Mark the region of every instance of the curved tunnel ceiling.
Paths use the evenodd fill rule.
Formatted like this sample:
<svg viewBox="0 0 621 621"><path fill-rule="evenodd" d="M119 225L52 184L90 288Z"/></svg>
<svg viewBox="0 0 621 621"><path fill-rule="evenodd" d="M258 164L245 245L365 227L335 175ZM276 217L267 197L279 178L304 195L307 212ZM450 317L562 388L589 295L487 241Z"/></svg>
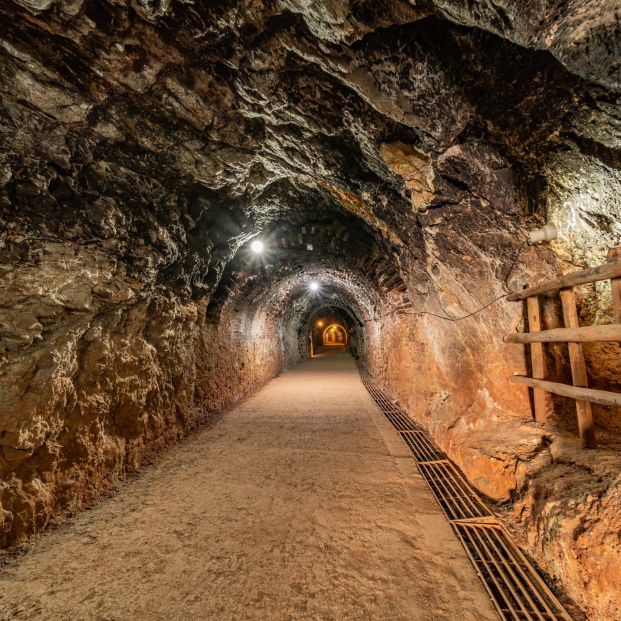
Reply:
<svg viewBox="0 0 621 621"><path fill-rule="evenodd" d="M184 295L211 296L210 311L224 303L232 288L284 288L292 275L331 268L346 275L363 273L380 298L388 292L425 291L429 254L428 241L438 217L443 219L463 197L492 204L488 217L500 224L516 218L515 206L538 200L549 154L571 149L619 161L605 116L594 113L614 101L619 77L601 40L609 22L593 23L589 40L577 39L568 28L551 39L541 30L526 37L524 14L485 3L475 12L449 0L415 5L407 3L232 3L188 5L163 1L62 3L46 0L2 4L3 107L0 111L10 169L2 168L0 202L9 215L43 236L104 243L138 277L154 286L173 286ZM479 196L462 181L485 173L469 168L468 154L475 151L501 179L518 175L524 190L521 196ZM246 273L237 253L259 231L278 246L278 274ZM481 232L481 222L472 219L472 232ZM552 54L524 48L550 48ZM595 64L611 71L594 73ZM575 3L567 3L566 18Z"/></svg>
<svg viewBox="0 0 621 621"><path fill-rule="evenodd" d="M388 244L368 226L350 216L329 221L315 221L300 225L275 225L261 232L259 236L264 245L263 253L254 255L247 242L227 266L219 285L208 306L208 317L213 321L217 321L221 313L232 304L237 314L252 315L251 325L261 325L269 321L295 334L304 327L310 315L323 305L340 305L361 324L373 319L387 305L404 308L408 301L406 287L395 264L388 260ZM318 290L312 290L310 284L316 283Z"/></svg>

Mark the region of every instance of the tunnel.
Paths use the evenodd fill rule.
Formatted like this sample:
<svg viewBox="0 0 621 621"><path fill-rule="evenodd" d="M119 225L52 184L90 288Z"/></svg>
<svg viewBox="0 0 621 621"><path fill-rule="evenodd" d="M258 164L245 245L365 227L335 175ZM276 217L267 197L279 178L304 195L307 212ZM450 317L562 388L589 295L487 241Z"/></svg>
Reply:
<svg viewBox="0 0 621 621"><path fill-rule="evenodd" d="M391 0L2 0L0 7L0 614L1 619L247 619L619 620L621 611L621 6L618 1Z"/></svg>

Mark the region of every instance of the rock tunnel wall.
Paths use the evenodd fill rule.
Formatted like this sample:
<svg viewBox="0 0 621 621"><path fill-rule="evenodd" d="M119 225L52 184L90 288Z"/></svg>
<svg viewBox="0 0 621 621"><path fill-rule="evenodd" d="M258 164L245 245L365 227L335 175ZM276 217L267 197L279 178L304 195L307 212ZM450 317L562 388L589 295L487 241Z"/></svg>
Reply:
<svg viewBox="0 0 621 621"><path fill-rule="evenodd" d="M525 310L522 304L493 299L563 272L561 248L556 255L547 249L524 245L524 197L507 169L489 167L495 153L480 149L461 163L461 180L470 195L444 210L433 211L434 225L426 230L425 244L431 295L412 296L413 307L402 313L392 311L375 322L366 364L379 381L431 434L439 446L456 462L471 482L487 498L525 548L547 574L579 606L568 605L577 618L586 610L589 618L605 619L618 617L619 515L618 426L620 413L614 408L594 407L594 414L604 441L596 453L579 450L573 401L551 398L552 419L548 425L534 424L527 390L516 390L506 379L514 373L529 375L528 350L522 346L503 344L502 336L524 328ZM592 386L619 391L620 354L617 343L584 348ZM609 284L584 286L577 291L582 316L588 324L599 319L609 323L612 312ZM547 363L550 379L572 384L564 345L547 347ZM544 329L563 326L558 301L551 296L543 298ZM593 228L586 233L594 265L606 262L606 250L594 251L600 241ZM490 254L487 234L495 237L495 251ZM504 204L507 209L490 212L489 205Z"/></svg>
<svg viewBox="0 0 621 621"><path fill-rule="evenodd" d="M282 354L279 341L270 330L249 336L239 332L239 316L225 312L216 325L206 321L205 301L184 301L169 292L144 293L140 282L129 279L103 255L67 244L47 244L39 249L28 248L20 257L20 264L5 271L4 299L3 326L6 339L2 380L3 423L0 444L2 544L13 543L44 528L51 519L64 512L72 513L85 506L152 457L155 452L221 413L281 371ZM5 250L19 249L19 243L5 236ZM27 301L15 306L15 298Z"/></svg>
<svg viewBox="0 0 621 621"><path fill-rule="evenodd" d="M428 429L438 445L452 458L482 494L549 578L578 604L578 608L568 605L578 619L581 611L587 611L589 619L611 619L618 615L619 514L618 431L618 411L593 408L601 444L596 456L579 449L573 402L554 399L554 415L548 426L533 424L528 392L513 390L506 378L515 373L528 374L524 348L501 343L507 327L523 321L522 305L503 304L472 319L454 323L431 316L395 318L380 325L369 360L370 369L389 393L396 397L411 415ZM571 383L566 367L560 381ZM479 278L471 282L473 289L482 286ZM590 385L603 387L611 385L594 382Z"/></svg>

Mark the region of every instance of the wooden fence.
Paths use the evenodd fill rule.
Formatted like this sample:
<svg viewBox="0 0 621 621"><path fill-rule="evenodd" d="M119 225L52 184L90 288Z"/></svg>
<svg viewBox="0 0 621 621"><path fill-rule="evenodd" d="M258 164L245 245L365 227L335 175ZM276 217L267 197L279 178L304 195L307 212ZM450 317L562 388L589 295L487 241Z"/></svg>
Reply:
<svg viewBox="0 0 621 621"><path fill-rule="evenodd" d="M519 301L526 300L529 332L509 334L504 337L505 342L530 344L532 377L516 376L509 378L512 382L532 387L534 391L534 413L536 422L545 422L547 414L545 391L575 399L579 432L582 446L595 449L597 445L592 413L591 402L607 406L621 406L621 393L589 389L582 342L621 341L621 246L609 250L607 264L571 273L507 296L507 301ZM607 279L611 279L613 300L613 323L609 325L579 326L574 287ZM546 371L544 343L568 343L573 386L545 380ZM542 330L539 294L560 293L565 328Z"/></svg>

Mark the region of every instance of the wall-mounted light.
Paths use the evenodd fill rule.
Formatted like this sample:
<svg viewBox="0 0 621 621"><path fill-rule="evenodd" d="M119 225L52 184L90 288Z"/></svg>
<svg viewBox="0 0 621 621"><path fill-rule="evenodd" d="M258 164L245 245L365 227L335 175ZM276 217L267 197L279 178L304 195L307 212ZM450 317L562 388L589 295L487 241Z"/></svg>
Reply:
<svg viewBox="0 0 621 621"><path fill-rule="evenodd" d="M313 282L310 283L310 289L313 291L317 291L319 287L318 283L313 281Z"/></svg>
<svg viewBox="0 0 621 621"><path fill-rule="evenodd" d="M264 249L264 245L262 241L258 240L254 240L251 244L251 250L257 254L262 253Z"/></svg>
<svg viewBox="0 0 621 621"><path fill-rule="evenodd" d="M316 324L319 328L323 327L324 323L322 320L318 320Z"/></svg>
<svg viewBox="0 0 621 621"><path fill-rule="evenodd" d="M546 241L551 241L557 239L558 235L558 231L555 225L551 224L546 224L539 228L528 233L528 242L530 245Z"/></svg>

